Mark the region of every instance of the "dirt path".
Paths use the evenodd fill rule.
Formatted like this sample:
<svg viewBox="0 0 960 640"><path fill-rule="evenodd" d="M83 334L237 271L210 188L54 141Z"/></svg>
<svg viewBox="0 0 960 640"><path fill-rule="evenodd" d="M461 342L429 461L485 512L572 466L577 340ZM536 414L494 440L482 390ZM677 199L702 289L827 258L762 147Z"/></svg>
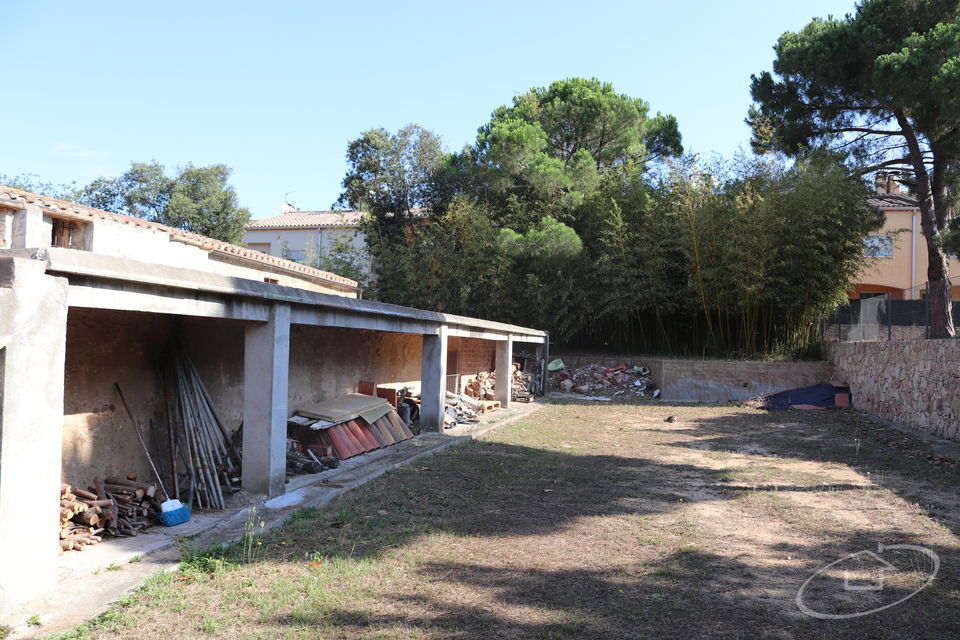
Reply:
<svg viewBox="0 0 960 640"><path fill-rule="evenodd" d="M223 559L201 554L178 575L162 577L97 622L73 633L74 638L753 638L960 638L960 538L960 474L951 462L928 458L926 445L848 411L767 413L732 407L653 404L592 406L569 404L550 407L528 419L416 466L394 472L342 498L323 511L304 511L287 527L270 533L251 551L256 563L233 564L245 554L234 548ZM910 599L872 615L845 617L895 603L924 585L934 569L934 554L941 562L937 579ZM827 565L853 553L854 557L807 579ZM906 543L928 550L885 548Z"/></svg>

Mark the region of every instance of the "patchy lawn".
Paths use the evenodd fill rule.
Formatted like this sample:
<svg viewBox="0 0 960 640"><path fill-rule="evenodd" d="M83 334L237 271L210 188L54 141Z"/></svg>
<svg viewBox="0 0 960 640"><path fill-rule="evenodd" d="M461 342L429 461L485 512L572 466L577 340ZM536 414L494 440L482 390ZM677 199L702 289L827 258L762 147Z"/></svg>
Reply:
<svg viewBox="0 0 960 640"><path fill-rule="evenodd" d="M270 532L247 555L260 553L259 562L236 564L240 549L232 549L223 560L204 554L186 563L182 572L160 577L97 620L69 634L75 638L777 638L960 638L960 545L960 475L950 461L929 460L926 445L848 411L767 413L725 405L551 405L522 423L504 427L485 438L385 476L336 500L327 510L302 510L286 527ZM940 558L939 577L911 599L866 617L815 619L798 608L797 593L811 575L832 562L860 551L878 552L878 545L921 545ZM865 554L825 570L807 584L800 601L809 611L838 617L896 603L924 584L934 567L931 554L897 548L881 553L889 567L876 568L876 557Z"/></svg>

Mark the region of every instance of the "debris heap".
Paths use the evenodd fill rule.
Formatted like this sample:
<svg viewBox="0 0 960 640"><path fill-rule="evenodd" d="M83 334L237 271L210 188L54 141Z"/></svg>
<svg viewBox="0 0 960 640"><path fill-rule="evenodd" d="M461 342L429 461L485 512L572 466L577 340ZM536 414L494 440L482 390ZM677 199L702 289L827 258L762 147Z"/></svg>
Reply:
<svg viewBox="0 0 960 640"><path fill-rule="evenodd" d="M631 368L624 364L613 367L608 367L598 364L590 364L575 368L562 368L552 373L549 378L550 388L553 390L584 395L601 395L614 397L659 398L659 391L652 379L648 368L639 364Z"/></svg>

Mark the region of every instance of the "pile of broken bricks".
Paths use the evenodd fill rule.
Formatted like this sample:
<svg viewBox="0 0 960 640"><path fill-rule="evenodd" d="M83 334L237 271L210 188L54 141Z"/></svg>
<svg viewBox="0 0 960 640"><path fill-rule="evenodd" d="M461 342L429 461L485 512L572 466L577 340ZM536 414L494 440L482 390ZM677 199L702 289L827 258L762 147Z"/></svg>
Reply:
<svg viewBox="0 0 960 640"><path fill-rule="evenodd" d="M640 364L630 367L625 364L609 367L597 364L590 364L575 368L563 368L551 374L549 380L550 388L553 390L589 396L597 396L647 398L659 398L660 391L652 379L648 368Z"/></svg>

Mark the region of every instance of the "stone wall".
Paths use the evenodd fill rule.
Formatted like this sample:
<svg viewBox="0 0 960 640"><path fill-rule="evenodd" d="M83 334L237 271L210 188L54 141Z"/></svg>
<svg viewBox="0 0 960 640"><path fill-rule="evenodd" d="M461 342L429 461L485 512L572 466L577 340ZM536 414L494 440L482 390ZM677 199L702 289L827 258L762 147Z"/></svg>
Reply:
<svg viewBox="0 0 960 640"><path fill-rule="evenodd" d="M642 364L650 369L651 377L661 390L662 400L713 402L740 401L775 391L823 382L832 378L833 368L829 362L777 362L675 359L649 356L626 355L556 355L567 367L574 368L590 364L609 366L624 364L631 366Z"/></svg>
<svg viewBox="0 0 960 640"><path fill-rule="evenodd" d="M960 379L960 342L953 340L911 340L898 341L847 343L833 343L828 346L828 355L835 365L837 378L847 382L852 388L854 406L879 416L941 437L955 439L960 438L960 395L956 392Z"/></svg>

